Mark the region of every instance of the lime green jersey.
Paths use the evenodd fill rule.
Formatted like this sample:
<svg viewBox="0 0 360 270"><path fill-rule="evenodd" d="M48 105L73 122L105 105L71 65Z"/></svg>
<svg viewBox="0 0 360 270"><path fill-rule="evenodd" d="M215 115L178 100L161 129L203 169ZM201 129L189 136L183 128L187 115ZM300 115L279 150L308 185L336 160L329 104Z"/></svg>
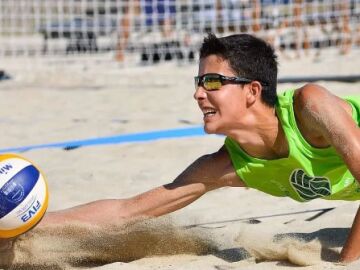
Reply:
<svg viewBox="0 0 360 270"><path fill-rule="evenodd" d="M275 108L279 119L282 125L289 147L289 153L288 157L274 160L266 160L252 157L245 152L236 141L228 137L225 139L225 145L229 154L237 174L248 187L256 189L275 196L288 196L295 200L302 202L308 201L317 198L321 198L331 200L360 200L360 184L356 181L344 162L333 147L323 148L316 148L310 145L302 135L297 126L293 108L293 100L294 90L290 90L278 95L278 100ZM360 96L358 97L350 97L344 98L352 107L352 117L360 127Z"/></svg>

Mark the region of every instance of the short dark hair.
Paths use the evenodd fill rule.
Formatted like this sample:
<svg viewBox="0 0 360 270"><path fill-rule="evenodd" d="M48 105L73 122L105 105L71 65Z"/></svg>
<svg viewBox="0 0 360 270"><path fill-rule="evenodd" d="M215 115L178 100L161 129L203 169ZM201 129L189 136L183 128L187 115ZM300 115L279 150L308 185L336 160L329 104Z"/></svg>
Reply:
<svg viewBox="0 0 360 270"><path fill-rule="evenodd" d="M272 107L275 105L277 98L276 90L277 82L277 57L272 47L263 40L248 34L239 34L218 38L214 34L210 33L204 40L200 50L200 60L210 55L216 55L229 62L230 67L240 76L265 83L261 96L263 102Z"/></svg>

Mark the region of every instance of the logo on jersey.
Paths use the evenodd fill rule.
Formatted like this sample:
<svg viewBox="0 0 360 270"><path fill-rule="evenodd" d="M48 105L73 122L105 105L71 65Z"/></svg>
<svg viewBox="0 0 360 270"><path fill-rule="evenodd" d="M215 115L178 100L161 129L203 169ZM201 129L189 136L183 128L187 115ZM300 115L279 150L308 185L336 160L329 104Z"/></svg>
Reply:
<svg viewBox="0 0 360 270"><path fill-rule="evenodd" d="M297 193L303 200L307 201L326 196L331 195L331 187L329 179L325 177L314 176L314 177L309 176L301 169L297 169L292 172L290 178L290 182L292 186Z"/></svg>

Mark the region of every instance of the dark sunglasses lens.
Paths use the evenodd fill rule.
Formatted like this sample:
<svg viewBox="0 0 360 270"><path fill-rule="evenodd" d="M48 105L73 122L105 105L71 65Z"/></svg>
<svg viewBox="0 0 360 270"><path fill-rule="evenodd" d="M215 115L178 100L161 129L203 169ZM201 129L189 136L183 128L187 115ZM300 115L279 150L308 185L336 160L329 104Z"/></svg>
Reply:
<svg viewBox="0 0 360 270"><path fill-rule="evenodd" d="M210 91L215 90L221 89L222 83L220 76L216 76L212 75L210 76L204 76L203 83L205 89Z"/></svg>

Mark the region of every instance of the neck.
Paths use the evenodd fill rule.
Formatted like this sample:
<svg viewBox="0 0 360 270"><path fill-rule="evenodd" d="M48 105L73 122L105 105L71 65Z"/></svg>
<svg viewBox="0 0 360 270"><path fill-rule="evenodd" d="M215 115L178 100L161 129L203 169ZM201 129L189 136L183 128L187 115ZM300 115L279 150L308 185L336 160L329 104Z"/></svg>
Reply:
<svg viewBox="0 0 360 270"><path fill-rule="evenodd" d="M288 156L288 144L282 127L280 121L277 116L274 108L266 108L267 111L262 110L260 113L251 115L247 120L243 127L233 131L228 136L236 140L244 151L250 156L263 159L276 159Z"/></svg>

